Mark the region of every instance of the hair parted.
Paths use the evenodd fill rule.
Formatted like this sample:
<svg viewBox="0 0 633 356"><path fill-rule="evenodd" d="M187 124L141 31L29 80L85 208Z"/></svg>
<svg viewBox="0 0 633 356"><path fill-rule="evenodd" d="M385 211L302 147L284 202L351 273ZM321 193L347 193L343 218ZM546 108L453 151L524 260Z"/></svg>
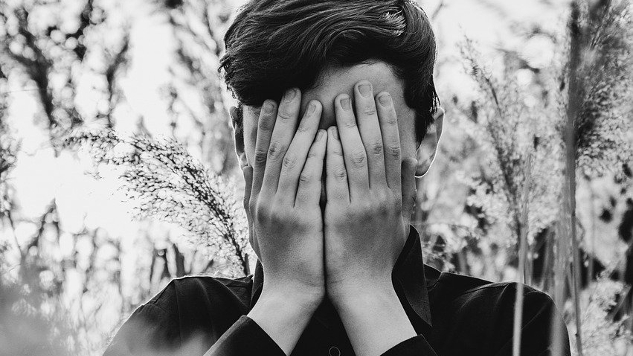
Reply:
<svg viewBox="0 0 633 356"><path fill-rule="evenodd" d="M219 64L228 87L241 104L260 106L267 99L279 100L286 89L294 87L304 90L313 87L322 71L329 66L344 67L376 60L383 61L392 67L396 76L404 83L405 103L416 112L416 137L419 142L424 136L439 102L433 82L433 71L436 54L436 41L429 21L423 10L410 0L252 0L241 8L225 36L226 51ZM241 117L236 118L236 130L241 130Z"/></svg>

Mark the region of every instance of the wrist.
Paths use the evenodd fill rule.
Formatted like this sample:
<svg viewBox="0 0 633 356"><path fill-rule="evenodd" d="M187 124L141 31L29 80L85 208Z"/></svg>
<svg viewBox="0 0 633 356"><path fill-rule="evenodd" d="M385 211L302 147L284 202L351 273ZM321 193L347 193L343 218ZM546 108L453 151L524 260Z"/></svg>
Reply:
<svg viewBox="0 0 633 356"><path fill-rule="evenodd" d="M257 303L263 300L266 304L275 305L282 304L293 310L298 312L311 313L315 311L322 301L325 295L325 289L323 286L319 287L306 287L287 285L268 284L265 282L260 296Z"/></svg>
<svg viewBox="0 0 633 356"><path fill-rule="evenodd" d="M320 302L310 294L302 293L286 293L282 290L276 290L264 289L252 310L248 313L248 317L255 321L266 333L284 352L287 355L291 354L299 338L318 306Z"/></svg>
<svg viewBox="0 0 633 356"><path fill-rule="evenodd" d="M335 292L330 295L332 303L339 313L365 313L369 310L388 309L396 307L403 308L391 282L388 284L383 283L365 287L357 286L351 286L346 289L342 289Z"/></svg>
<svg viewBox="0 0 633 356"><path fill-rule="evenodd" d="M333 302L353 345L355 351L359 354L382 354L396 345L410 338L416 336L416 332L407 316L405 310L393 288L385 288L378 290L368 291L341 299L337 302Z"/></svg>
<svg viewBox="0 0 633 356"><path fill-rule="evenodd" d="M365 282L361 280L356 280L352 282L335 284L328 285L327 292L328 296L335 306L339 304L342 306L347 304L352 305L360 299L366 302L373 300L377 301L396 296L391 277L375 278L371 282L369 281Z"/></svg>

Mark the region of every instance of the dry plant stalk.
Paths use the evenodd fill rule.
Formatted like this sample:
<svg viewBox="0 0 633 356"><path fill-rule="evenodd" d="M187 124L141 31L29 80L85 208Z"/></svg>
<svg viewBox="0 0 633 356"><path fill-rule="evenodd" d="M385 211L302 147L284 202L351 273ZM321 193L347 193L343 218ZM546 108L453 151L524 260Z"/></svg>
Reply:
<svg viewBox="0 0 633 356"><path fill-rule="evenodd" d="M580 109L580 98L577 93L579 84L577 74L581 58L581 43L580 10L577 0L571 3L571 16L569 25L570 37L569 74L569 82L567 112L565 132L566 153L565 166L565 173L566 179L563 191L563 215L568 217L559 222L563 224L569 223L569 227L564 230L567 234L557 237L562 240L571 241L573 266L572 270L573 280L572 293L574 300L577 351L579 356L582 356L582 328L580 316L580 303L579 299L580 287L580 263L579 248L576 231L576 154L577 150L576 137L576 118ZM556 344L561 343L557 340Z"/></svg>
<svg viewBox="0 0 633 356"><path fill-rule="evenodd" d="M526 283L526 263L528 251L528 227L529 208L528 199L523 199L521 206L521 222L526 228L522 229L519 244L519 261L517 277L518 281L514 313L513 336L513 356L519 356L521 345L521 330L523 318L524 292L524 283ZM526 180L523 187L524 191L524 196L528 196L529 192L528 190L531 184L532 157L528 156L525 169L526 173Z"/></svg>
<svg viewBox="0 0 633 356"><path fill-rule="evenodd" d="M544 228L556 232L548 237L545 263L551 263L553 268L545 268L542 279L553 282L552 293L557 306L562 309L568 296L573 300L576 354L583 355L583 346L592 342L583 338L580 294L580 246L577 235L576 205L575 201L577 178L590 179L609 173L620 177L624 175L624 163L633 161L633 149L630 134L633 130L633 107L630 100L633 95L633 25L630 2L604 0L589 4L575 0L571 6L568 36L561 55L563 59L553 71L551 79L545 74L544 89L551 97L537 99L542 110L532 112L522 105L523 93L518 92L512 71L505 67L505 77L502 81L490 76L480 63L480 57L469 40L462 50L468 68L483 94L483 99L475 104L476 112L469 108L463 111L466 117L474 114L472 120L463 120L468 130L490 153L492 183L481 190L486 197L475 197L483 204L477 205L495 220L495 214L508 214L506 218L497 219L497 224L506 223L519 245L519 275L530 270L531 258L523 258L530 244L530 238ZM563 350L562 325L553 325L556 355ZM517 297L515 320L515 337L517 339L522 309L520 297ZM535 138L535 147L520 146L522 131ZM487 202L497 199L508 209L494 209L494 205ZM535 165L528 171L524 163L532 154ZM549 220L537 216L544 210L542 206L548 206ZM540 170L544 160L549 160L550 171ZM516 356L521 347L516 340L512 350ZM554 190L536 188L555 184ZM540 116L549 117L549 122L538 121ZM552 198L549 202L536 198L545 196ZM531 127L524 122L533 122L535 126ZM522 215L531 212L527 218Z"/></svg>
<svg viewBox="0 0 633 356"><path fill-rule="evenodd" d="M75 148L85 146L95 163L124 168L121 177L127 197L137 203L136 214L138 218L154 218L179 225L191 233L193 245L207 247L217 256L225 258L234 264L232 275L249 275L249 250L246 218L243 209L235 199L235 184L218 176L210 173L179 144L174 139L155 140L145 137L122 138L112 130L98 132L81 132L70 135L63 140L63 146Z"/></svg>

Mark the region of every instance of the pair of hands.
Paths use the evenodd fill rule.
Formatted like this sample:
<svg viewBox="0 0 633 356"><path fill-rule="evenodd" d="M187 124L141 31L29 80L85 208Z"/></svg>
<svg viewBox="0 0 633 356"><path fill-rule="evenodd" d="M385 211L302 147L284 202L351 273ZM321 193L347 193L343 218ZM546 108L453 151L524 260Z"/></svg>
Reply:
<svg viewBox="0 0 633 356"><path fill-rule="evenodd" d="M414 176L416 161L412 158L402 159L397 117L392 98L386 91L374 96L370 82L362 81L354 87L354 109L349 94L340 94L335 100L336 125L327 130L319 129L323 105L315 100L310 102L303 118L299 120L301 94L298 89L288 90L278 105L268 100L263 104L259 119L254 159L252 165L244 168L246 183L245 201L253 246L264 266L265 276L262 296L277 295L315 309L327 294L336 307L352 302L360 294L393 292L391 273L408 234L410 218L414 203L415 181ZM320 207L323 170L325 170L325 208Z"/></svg>

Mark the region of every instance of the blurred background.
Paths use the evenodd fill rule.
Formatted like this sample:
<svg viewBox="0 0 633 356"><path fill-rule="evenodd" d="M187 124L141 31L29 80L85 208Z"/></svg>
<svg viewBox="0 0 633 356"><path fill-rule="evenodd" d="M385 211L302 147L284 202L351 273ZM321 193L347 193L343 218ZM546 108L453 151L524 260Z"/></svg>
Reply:
<svg viewBox="0 0 633 356"><path fill-rule="evenodd" d="M228 108L235 104L216 69L223 50L222 36L242 0L0 0L0 355L100 355L119 326L133 310L163 288L171 279L188 275L240 276L250 273L255 260L248 247L241 204L242 177L235 156ZM522 0L420 0L434 26L439 45L435 81L447 117L439 155L430 173L419 181L415 224L423 240L425 262L441 270L467 274L494 281L522 281L552 295L567 321L575 352L587 355L633 355L630 339L633 272L633 189L631 185L633 141L633 74L631 4L627 1ZM569 121L573 123L573 141L566 136ZM576 345L579 325L582 346ZM573 210L577 219L567 221Z"/></svg>

